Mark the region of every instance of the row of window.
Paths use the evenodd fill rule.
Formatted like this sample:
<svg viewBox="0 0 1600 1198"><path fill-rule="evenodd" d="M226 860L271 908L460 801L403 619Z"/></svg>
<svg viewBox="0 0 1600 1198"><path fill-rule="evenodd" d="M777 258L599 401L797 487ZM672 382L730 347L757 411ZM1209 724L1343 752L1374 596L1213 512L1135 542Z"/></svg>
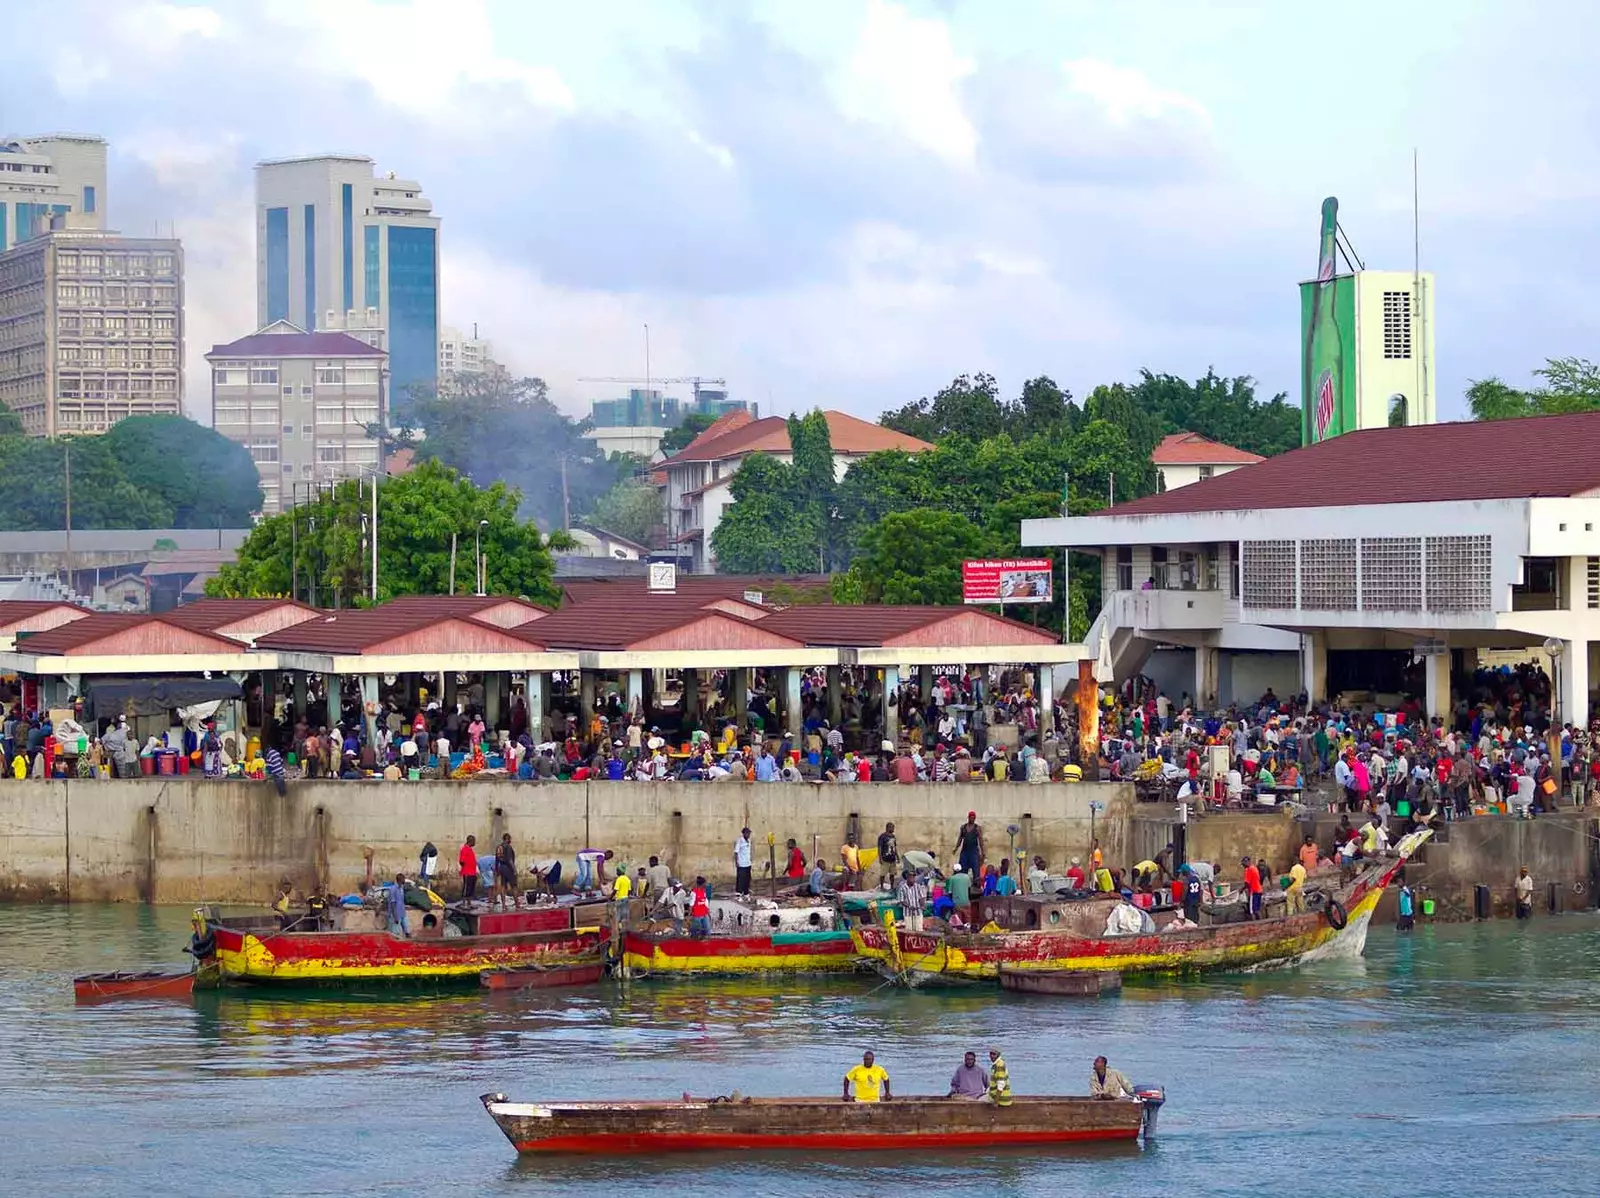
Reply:
<svg viewBox="0 0 1600 1198"><path fill-rule="evenodd" d="M280 373L276 363L268 364L219 363L213 367L213 383L218 387L273 385L279 383ZM317 368L315 372L317 386L344 386L348 387L375 386L380 382L379 367L375 366L358 366ZM313 387L302 383L300 392L304 396L313 395ZM283 394L290 397L295 393L293 385L284 385Z"/></svg>
<svg viewBox="0 0 1600 1198"><path fill-rule="evenodd" d="M71 274L142 277L153 274L170 275L176 270L176 259L172 253L158 252L154 254L136 252L122 253L83 252L77 254L64 251L57 254L57 274Z"/></svg>
<svg viewBox="0 0 1600 1198"><path fill-rule="evenodd" d="M64 376L57 380L56 394L59 399L101 399L111 396L151 394L161 396L176 395L179 381L174 376L91 378Z"/></svg>
<svg viewBox="0 0 1600 1198"><path fill-rule="evenodd" d="M311 439L313 427L365 427L378 421L378 411L376 405L346 406L320 406L316 408L315 426L310 421L300 425L303 437ZM279 414L277 408L271 405L249 405L229 403L217 403L214 408L214 419L217 424L236 424L277 425ZM281 425L285 435L292 436L296 427L292 422Z"/></svg>
<svg viewBox="0 0 1600 1198"><path fill-rule="evenodd" d="M86 333L116 337L131 333L134 337L165 334L170 336L175 330L176 318L171 316L100 314L74 313L60 313L57 318L57 331L66 334Z"/></svg>
<svg viewBox="0 0 1600 1198"><path fill-rule="evenodd" d="M131 346L61 345L57 353L57 361L63 365L79 363L115 366L123 365L142 366L169 366L176 363L176 350L169 347Z"/></svg>
<svg viewBox="0 0 1600 1198"><path fill-rule="evenodd" d="M168 306L176 303L177 290L174 284L135 285L84 283L58 283L56 291L58 302L63 304L84 305L112 304L138 306Z"/></svg>

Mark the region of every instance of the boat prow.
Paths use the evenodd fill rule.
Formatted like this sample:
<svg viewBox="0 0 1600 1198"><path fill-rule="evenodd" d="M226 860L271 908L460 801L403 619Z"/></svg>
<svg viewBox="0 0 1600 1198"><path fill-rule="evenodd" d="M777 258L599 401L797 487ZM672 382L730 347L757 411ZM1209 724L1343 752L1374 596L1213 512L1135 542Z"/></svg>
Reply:
<svg viewBox="0 0 1600 1198"><path fill-rule="evenodd" d="M760 1098L723 1097L659 1102L513 1102L500 1093L481 1095L483 1106L518 1152L549 1154L658 1154L699 1151L822 1149L836 1151L912 1149L930 1151L970 1148L1043 1147L1152 1138L1164 1090L1145 1086L1136 1100L1097 1100L1085 1097L1015 1097L1009 1105L959 1098L910 1097L881 1103L843 1102L838 1097Z"/></svg>

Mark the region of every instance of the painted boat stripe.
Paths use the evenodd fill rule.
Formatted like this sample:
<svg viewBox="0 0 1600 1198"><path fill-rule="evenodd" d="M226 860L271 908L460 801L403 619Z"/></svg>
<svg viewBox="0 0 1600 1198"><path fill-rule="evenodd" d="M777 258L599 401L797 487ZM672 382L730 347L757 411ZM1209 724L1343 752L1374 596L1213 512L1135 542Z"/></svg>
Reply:
<svg viewBox="0 0 1600 1198"><path fill-rule="evenodd" d="M865 1150L912 1147L926 1149L971 1147L1000 1148L1015 1146L1133 1140L1138 1136L1138 1126L1095 1129L944 1133L884 1132L854 1134L848 1133L626 1133L578 1134L512 1142L519 1152L582 1154L765 1149L810 1149Z"/></svg>

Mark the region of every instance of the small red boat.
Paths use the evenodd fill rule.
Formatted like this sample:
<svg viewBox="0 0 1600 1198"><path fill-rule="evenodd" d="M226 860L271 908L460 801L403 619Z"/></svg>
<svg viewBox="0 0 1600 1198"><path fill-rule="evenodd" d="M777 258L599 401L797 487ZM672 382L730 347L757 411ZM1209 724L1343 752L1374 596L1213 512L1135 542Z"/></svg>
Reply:
<svg viewBox="0 0 1600 1198"><path fill-rule="evenodd" d="M73 979L75 1000L79 1004L90 1004L122 999L171 999L186 1000L191 998L195 989L196 975L191 971L160 971L126 972L119 971L83 975Z"/></svg>
<svg viewBox="0 0 1600 1198"><path fill-rule="evenodd" d="M563 966L523 968L511 968L482 971L479 976L481 987L493 990L514 990L570 987L594 984L600 981L604 975L604 962L597 960L593 962Z"/></svg>

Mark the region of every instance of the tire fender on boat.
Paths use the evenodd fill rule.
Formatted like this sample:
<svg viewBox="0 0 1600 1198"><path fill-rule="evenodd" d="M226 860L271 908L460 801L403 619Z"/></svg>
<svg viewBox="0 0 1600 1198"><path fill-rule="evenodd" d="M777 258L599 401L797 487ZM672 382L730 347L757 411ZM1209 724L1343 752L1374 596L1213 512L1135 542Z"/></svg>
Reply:
<svg viewBox="0 0 1600 1198"><path fill-rule="evenodd" d="M1348 918L1346 910L1338 900L1330 898L1324 910L1324 914L1330 926L1337 930L1342 930L1347 926Z"/></svg>

